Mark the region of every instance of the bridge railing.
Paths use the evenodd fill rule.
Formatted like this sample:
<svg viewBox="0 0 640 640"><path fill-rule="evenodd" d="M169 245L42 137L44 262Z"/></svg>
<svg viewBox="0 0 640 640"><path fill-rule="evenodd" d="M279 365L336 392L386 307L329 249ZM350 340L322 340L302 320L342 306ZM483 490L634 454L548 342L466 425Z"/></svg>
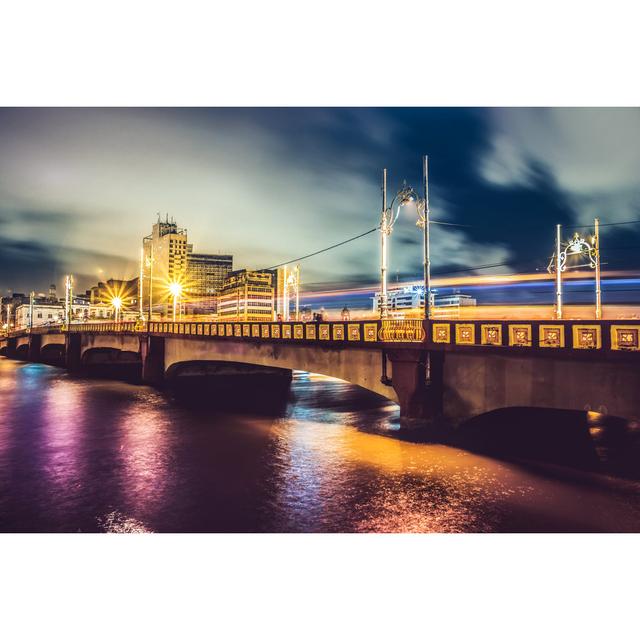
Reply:
<svg viewBox="0 0 640 640"><path fill-rule="evenodd" d="M116 332L152 334L196 338L304 343L359 345L390 345L401 344L407 347L428 348L434 350L474 350L521 349L548 353L588 351L640 352L640 321L480 321L391 319L381 320L330 322L187 322L155 321L147 324L140 322L119 322L73 324L63 329L69 332L111 333ZM24 331L13 334L24 335ZM59 327L49 329L59 331Z"/></svg>

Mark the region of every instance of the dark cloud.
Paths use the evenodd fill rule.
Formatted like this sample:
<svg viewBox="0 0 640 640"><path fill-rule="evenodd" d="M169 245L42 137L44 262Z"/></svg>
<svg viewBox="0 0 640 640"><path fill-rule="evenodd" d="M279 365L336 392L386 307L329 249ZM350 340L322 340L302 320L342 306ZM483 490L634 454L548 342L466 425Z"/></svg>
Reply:
<svg viewBox="0 0 640 640"><path fill-rule="evenodd" d="M133 275L140 238L148 233L156 210L170 211L187 228L197 251L227 250L235 254L237 266L255 267L278 263L322 248L376 225L380 217L380 171L387 166L391 194L405 181L420 189L423 153L429 154L432 218L466 226L432 228L433 274L507 262L514 272L545 267L553 246L556 223L569 230L589 218L584 212L602 212L603 222L623 206L628 216L639 216L637 186L628 182L633 172L601 154L606 172L582 166L591 139L604 146L612 136L601 136L589 123L608 121L607 110L584 110L565 116L568 110L539 110L464 108L230 108L220 109L0 109L0 228L2 232L0 287L16 287L32 278L43 287L57 269L70 268L97 280L99 265L105 277ZM374 283L378 280L379 235L372 235L303 263L304 283ZM399 278L419 279L422 271L421 239L413 220L400 219L392 235L390 273ZM610 227L603 238L611 250L607 259L618 268L636 266L640 237L635 229ZM632 135L627 146L623 132L633 124L634 114L616 114L615 145L629 166L637 146ZM589 183L607 173L594 192ZM610 209L602 209L604 189Z"/></svg>

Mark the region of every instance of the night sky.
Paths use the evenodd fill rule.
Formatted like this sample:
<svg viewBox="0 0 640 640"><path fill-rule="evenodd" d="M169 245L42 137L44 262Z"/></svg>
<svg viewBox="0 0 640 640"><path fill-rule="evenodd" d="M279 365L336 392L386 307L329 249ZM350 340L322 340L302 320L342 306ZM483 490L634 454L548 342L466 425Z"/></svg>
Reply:
<svg viewBox="0 0 640 640"><path fill-rule="evenodd" d="M62 109L0 109L0 291L42 290L72 271L82 288L109 277L135 277L141 237L149 233L158 212L174 217L187 230L195 252L232 252L236 267L268 267L344 240L375 227L379 222L381 169L388 167L391 192L404 181L421 188L421 156L426 153L430 161L431 210L433 219L467 226L434 226L432 234L433 274L499 264L480 273L529 272L545 268L553 248L556 223L563 223L568 238L574 226L589 224L597 214L603 224L640 219L640 109L323 108L101 109L66 108ZM373 283L378 279L379 237L376 233L302 263L302 284L314 288ZM400 218L391 240L390 279L418 279L421 275L421 237L413 218ZM602 228L603 259L610 270L639 268L640 225Z"/></svg>

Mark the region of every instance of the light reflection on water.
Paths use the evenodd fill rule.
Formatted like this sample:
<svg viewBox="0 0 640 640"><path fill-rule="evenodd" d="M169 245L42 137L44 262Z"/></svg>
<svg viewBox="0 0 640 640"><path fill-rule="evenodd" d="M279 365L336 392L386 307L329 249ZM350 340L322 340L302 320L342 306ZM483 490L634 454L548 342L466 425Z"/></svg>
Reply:
<svg viewBox="0 0 640 640"><path fill-rule="evenodd" d="M0 358L0 531L105 531L112 532L191 531L461 532L468 531L640 531L640 483L575 472L547 473L445 446L407 442L394 436L398 418L396 406L337 380L303 374L294 376L291 398L284 417L219 414L211 408L182 407L152 388L110 381L77 380L56 369L40 365L21 364Z"/></svg>

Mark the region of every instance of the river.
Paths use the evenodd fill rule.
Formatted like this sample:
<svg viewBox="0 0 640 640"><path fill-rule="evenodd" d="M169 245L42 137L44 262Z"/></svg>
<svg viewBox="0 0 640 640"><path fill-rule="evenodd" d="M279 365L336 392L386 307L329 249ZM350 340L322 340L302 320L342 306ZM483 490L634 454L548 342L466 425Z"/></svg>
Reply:
<svg viewBox="0 0 640 640"><path fill-rule="evenodd" d="M392 403L338 380L295 372L287 407L278 417L216 412L214 399L205 406L180 403L154 388L115 381L72 378L61 369L0 358L0 532L453 532L640 531L640 482L554 466L499 460L451 446L409 441L398 436L398 408Z"/></svg>

